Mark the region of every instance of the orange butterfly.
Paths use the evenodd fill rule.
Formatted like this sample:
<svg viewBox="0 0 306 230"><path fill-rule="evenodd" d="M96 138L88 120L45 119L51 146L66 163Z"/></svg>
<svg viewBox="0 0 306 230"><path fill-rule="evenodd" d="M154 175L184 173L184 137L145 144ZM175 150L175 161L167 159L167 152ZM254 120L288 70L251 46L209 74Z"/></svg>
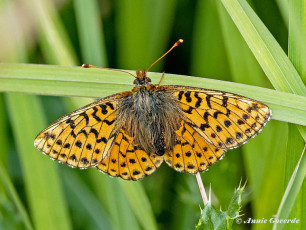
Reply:
<svg viewBox="0 0 306 230"><path fill-rule="evenodd" d="M184 86L151 84L151 79L146 76L148 70L137 71L134 82L135 86L131 91L127 91L108 96L68 114L55 122L38 134L34 142L34 146L50 157L73 167L85 168L94 167L110 175L128 180L138 180L154 172L161 164L165 160L168 165L178 171L194 174L204 171L222 157L226 150L238 147L259 132L270 118L271 112L267 106L255 100L234 94L215 90ZM181 38L161 57L151 65L148 69L183 41ZM95 66L86 64L82 66L87 68Z"/></svg>

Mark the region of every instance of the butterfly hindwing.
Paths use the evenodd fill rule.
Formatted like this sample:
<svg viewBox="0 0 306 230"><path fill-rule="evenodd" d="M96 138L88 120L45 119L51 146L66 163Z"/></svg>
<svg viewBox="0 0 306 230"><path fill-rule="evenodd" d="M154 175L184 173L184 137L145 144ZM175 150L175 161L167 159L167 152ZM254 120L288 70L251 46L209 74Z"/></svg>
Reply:
<svg viewBox="0 0 306 230"><path fill-rule="evenodd" d="M50 157L73 167L86 168L95 166L102 160L103 156L102 154L107 146L108 139L114 127L116 106L117 106L118 100L116 100L119 95L112 95L81 108L61 118L42 131L36 138L34 144L36 147Z"/></svg>
<svg viewBox="0 0 306 230"><path fill-rule="evenodd" d="M239 146L261 131L266 122L270 119L271 113L270 109L265 105L257 101L238 95L225 92L192 87L178 86L159 86L160 89L173 94L177 99L188 122L192 124L194 129L206 140L206 142L215 146L226 150L234 148Z"/></svg>
<svg viewBox="0 0 306 230"><path fill-rule="evenodd" d="M152 153L150 155L141 149L134 145L133 138L129 137L125 132L124 128L121 128L108 152L104 154L105 158L101 161L97 167L99 170L104 172L112 176L116 177L120 177L127 180L137 180L141 179L146 176L152 174L159 167L163 160L163 157Z"/></svg>
<svg viewBox="0 0 306 230"><path fill-rule="evenodd" d="M168 152L165 156L165 160L168 165L176 170L180 172L185 172L193 174L206 170L210 165L214 164L217 160L221 158L225 152L223 149L218 148L213 145L207 143L205 139L197 133L197 131L184 121L182 121L180 129L176 131L177 139L176 143L174 147L173 152Z"/></svg>

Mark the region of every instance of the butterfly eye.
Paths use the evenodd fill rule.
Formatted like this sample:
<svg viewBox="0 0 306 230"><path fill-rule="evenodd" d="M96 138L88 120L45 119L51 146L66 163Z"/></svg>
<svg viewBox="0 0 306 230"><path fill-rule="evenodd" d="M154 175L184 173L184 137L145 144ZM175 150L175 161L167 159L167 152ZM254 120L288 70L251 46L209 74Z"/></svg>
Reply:
<svg viewBox="0 0 306 230"><path fill-rule="evenodd" d="M146 79L148 80L146 81L151 82L151 79L149 78Z"/></svg>
<svg viewBox="0 0 306 230"><path fill-rule="evenodd" d="M133 82L134 86L135 85L139 84L138 78L137 80L136 78Z"/></svg>

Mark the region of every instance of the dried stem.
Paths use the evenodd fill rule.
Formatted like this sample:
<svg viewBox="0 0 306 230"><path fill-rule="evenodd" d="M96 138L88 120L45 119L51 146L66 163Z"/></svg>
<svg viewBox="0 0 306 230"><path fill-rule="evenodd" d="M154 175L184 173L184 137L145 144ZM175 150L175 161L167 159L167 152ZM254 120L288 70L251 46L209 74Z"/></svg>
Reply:
<svg viewBox="0 0 306 230"><path fill-rule="evenodd" d="M202 181L200 173L198 172L196 175L197 180L200 192L203 200L203 201L205 207L208 203L208 201L204 186Z"/></svg>

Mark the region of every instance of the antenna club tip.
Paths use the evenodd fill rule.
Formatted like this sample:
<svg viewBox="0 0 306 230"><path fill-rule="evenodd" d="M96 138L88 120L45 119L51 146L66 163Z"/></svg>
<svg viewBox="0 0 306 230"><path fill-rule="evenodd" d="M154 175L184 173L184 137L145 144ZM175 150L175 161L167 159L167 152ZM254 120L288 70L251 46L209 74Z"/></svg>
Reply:
<svg viewBox="0 0 306 230"><path fill-rule="evenodd" d="M183 39L179 39L176 43L178 45L182 44L184 41Z"/></svg>
<svg viewBox="0 0 306 230"><path fill-rule="evenodd" d="M82 64L82 68L90 68L92 66L89 64Z"/></svg>

